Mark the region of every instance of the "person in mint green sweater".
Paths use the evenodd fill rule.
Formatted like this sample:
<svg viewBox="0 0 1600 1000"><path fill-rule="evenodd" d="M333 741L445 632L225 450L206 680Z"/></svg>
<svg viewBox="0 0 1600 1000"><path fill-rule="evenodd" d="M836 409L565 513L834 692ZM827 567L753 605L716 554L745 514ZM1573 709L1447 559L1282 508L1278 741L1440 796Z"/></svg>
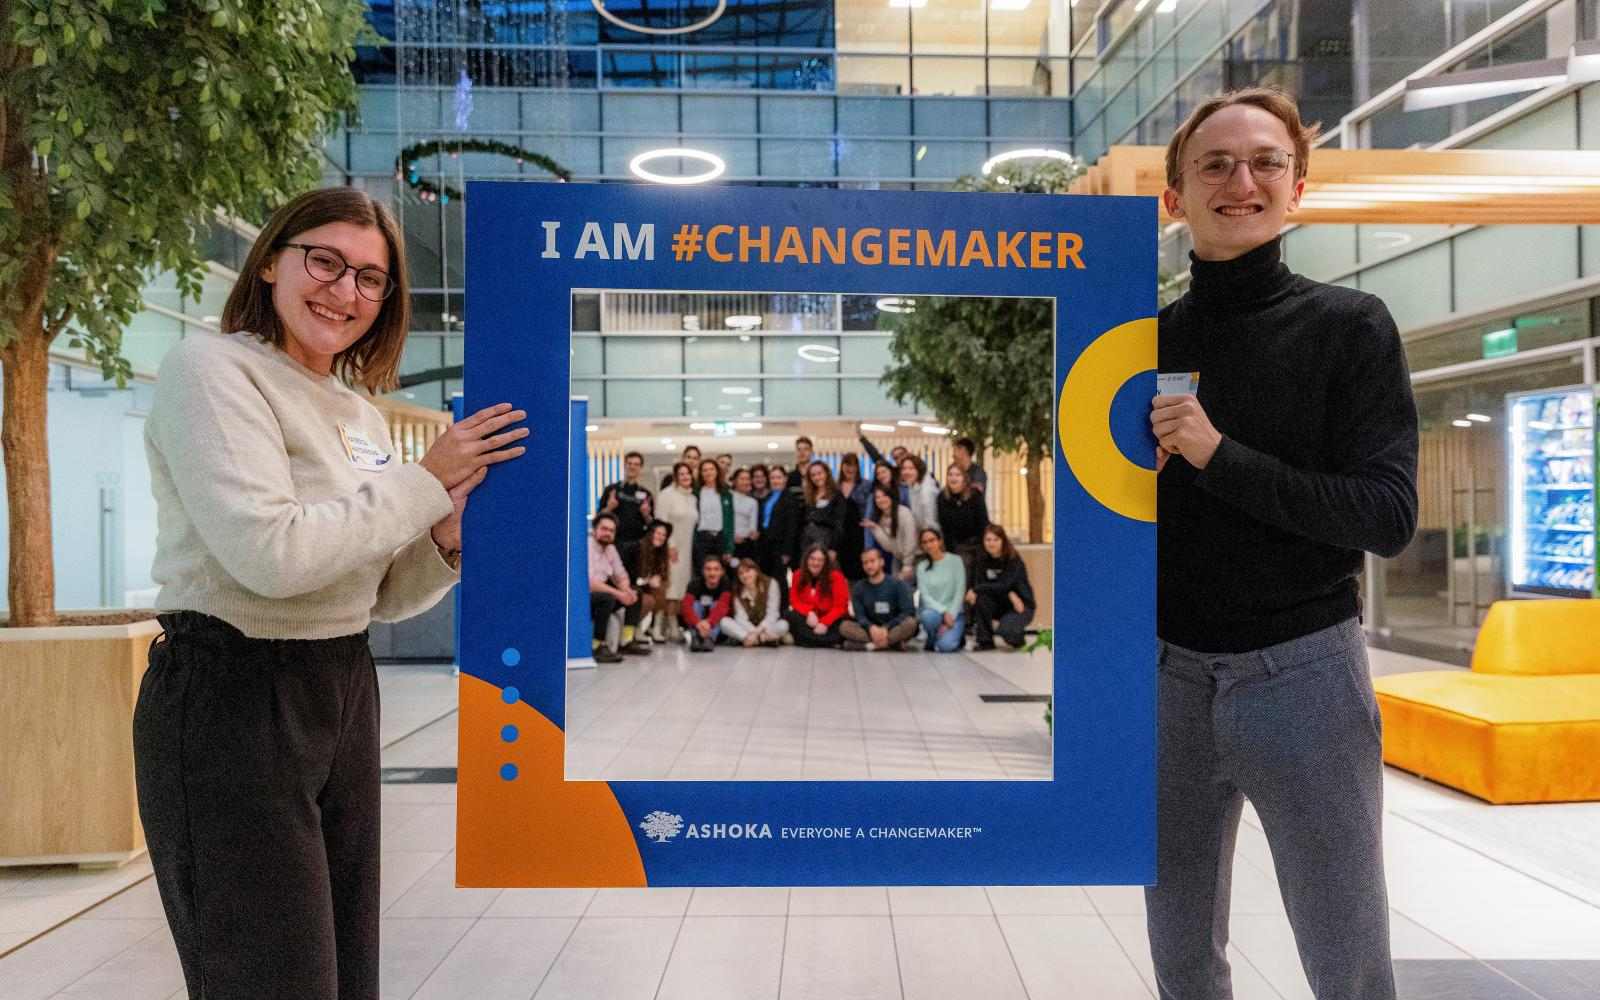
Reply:
<svg viewBox="0 0 1600 1000"><path fill-rule="evenodd" d="M923 553L916 570L919 611L918 617L926 636L926 648L941 652L954 652L961 649L965 625L964 598L966 587L965 568L960 558L950 556L945 550L942 533L928 526L921 531L919 538Z"/></svg>

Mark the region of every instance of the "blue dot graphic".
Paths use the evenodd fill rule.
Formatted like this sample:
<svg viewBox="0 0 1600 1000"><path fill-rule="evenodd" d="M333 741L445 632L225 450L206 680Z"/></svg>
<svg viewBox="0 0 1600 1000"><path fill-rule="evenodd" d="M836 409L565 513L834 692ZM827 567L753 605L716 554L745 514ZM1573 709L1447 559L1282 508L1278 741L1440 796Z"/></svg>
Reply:
<svg viewBox="0 0 1600 1000"><path fill-rule="evenodd" d="M505 763L500 770L500 775L503 780L510 781L515 780L518 774L518 769L516 765L512 763Z"/></svg>
<svg viewBox="0 0 1600 1000"><path fill-rule="evenodd" d="M502 728L501 733L502 740L507 743L513 743L518 739L519 735L518 727L508 724Z"/></svg>
<svg viewBox="0 0 1600 1000"><path fill-rule="evenodd" d="M503 665L510 667L516 667L520 662L520 653L516 648L508 647L502 651L501 658Z"/></svg>
<svg viewBox="0 0 1600 1000"><path fill-rule="evenodd" d="M1155 370L1147 370L1131 377L1121 386L1113 398L1109 419L1112 437L1119 450L1131 463L1154 471L1156 441L1151 431L1149 418L1156 389Z"/></svg>
<svg viewBox="0 0 1600 1000"><path fill-rule="evenodd" d="M506 686L502 692L502 699L505 704L514 704L520 700L520 691L514 686Z"/></svg>

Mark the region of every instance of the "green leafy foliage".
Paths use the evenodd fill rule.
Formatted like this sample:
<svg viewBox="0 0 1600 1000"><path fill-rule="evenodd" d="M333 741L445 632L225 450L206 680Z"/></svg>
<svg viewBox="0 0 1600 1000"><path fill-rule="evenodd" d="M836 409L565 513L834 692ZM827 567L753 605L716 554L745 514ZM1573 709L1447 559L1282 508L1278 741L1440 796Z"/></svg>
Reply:
<svg viewBox="0 0 1600 1000"><path fill-rule="evenodd" d="M141 289L154 271L169 270L184 296L198 299L208 227L219 214L258 221L273 207L318 182L323 170L319 147L340 113L355 107L356 91L349 69L355 45L377 43L365 22L363 0L0 0L0 348L22 335L54 338L67 327L110 378L126 379L130 368L120 356L122 329L142 307ZM27 270L49 262L41 314Z"/></svg>
<svg viewBox="0 0 1600 1000"><path fill-rule="evenodd" d="M936 412L940 419L979 443L1001 451L1048 456L1053 446L1054 322L1052 302L1046 299L918 296L913 311L893 317L890 350L893 362L881 380L888 394L903 403L915 398ZM1046 161L1034 167L1020 162L1001 164L990 177L962 177L954 187L960 191L1065 195L1073 179L1083 172L1082 164Z"/></svg>

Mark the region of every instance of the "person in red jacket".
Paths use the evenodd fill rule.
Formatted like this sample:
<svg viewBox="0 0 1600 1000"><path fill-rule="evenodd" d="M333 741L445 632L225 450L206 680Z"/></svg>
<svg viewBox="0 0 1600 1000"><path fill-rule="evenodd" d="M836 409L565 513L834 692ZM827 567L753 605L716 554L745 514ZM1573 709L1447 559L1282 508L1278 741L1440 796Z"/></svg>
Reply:
<svg viewBox="0 0 1600 1000"><path fill-rule="evenodd" d="M721 622L732 610L733 591L721 555L707 552L701 563L701 573L690 582L681 603L680 612L683 620L685 640L692 652L712 651L720 635Z"/></svg>
<svg viewBox="0 0 1600 1000"><path fill-rule="evenodd" d="M785 613L795 644L808 647L836 647L841 643L840 624L848 612L849 584L823 545L813 544L804 553L800 566L794 574L789 596L790 608Z"/></svg>

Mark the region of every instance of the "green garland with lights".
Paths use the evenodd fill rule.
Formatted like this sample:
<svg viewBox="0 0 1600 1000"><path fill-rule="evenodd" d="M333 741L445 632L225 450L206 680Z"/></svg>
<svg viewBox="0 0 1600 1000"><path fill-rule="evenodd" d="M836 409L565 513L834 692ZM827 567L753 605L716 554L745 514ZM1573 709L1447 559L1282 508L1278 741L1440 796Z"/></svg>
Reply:
<svg viewBox="0 0 1600 1000"><path fill-rule="evenodd" d="M453 159L464 153L484 153L503 156L513 159L520 165L530 163L543 169L563 182L571 181L572 173L547 156L504 142L479 139L437 139L416 143L401 150L395 161L395 175L397 180L404 181L422 201L448 203L451 199L464 200L464 194L448 184L436 184L423 177L416 161L429 156L447 152Z"/></svg>

